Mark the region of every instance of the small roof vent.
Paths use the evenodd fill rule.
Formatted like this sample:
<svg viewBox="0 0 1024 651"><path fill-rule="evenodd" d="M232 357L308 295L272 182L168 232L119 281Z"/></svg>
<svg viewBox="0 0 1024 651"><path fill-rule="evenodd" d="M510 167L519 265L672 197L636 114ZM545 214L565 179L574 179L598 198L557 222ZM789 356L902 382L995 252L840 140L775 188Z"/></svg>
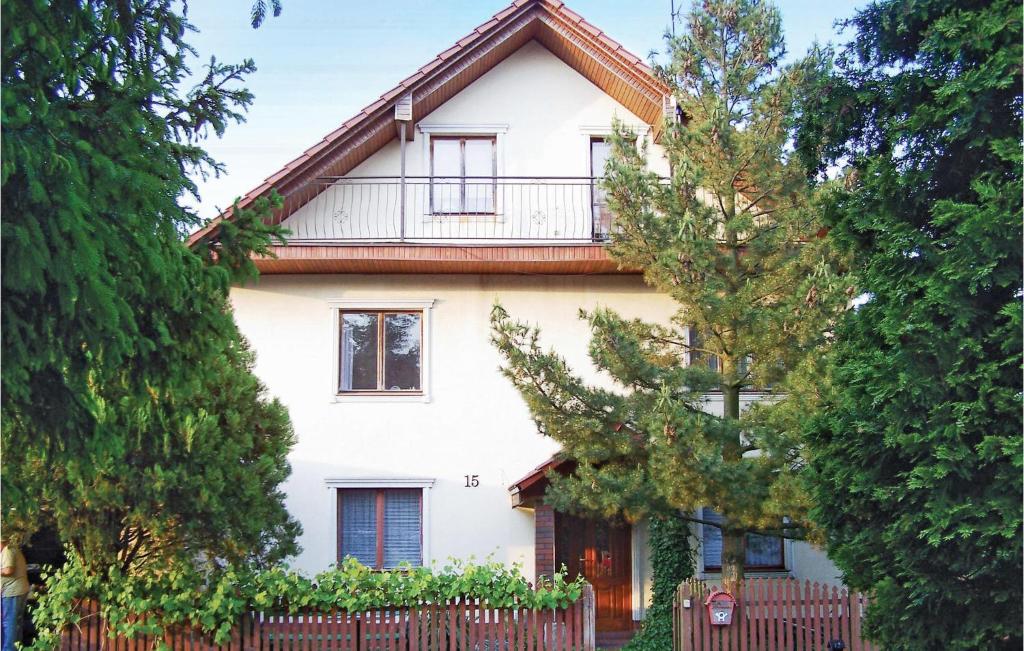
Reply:
<svg viewBox="0 0 1024 651"><path fill-rule="evenodd" d="M407 93L399 98L396 102L395 107L395 120L400 121L410 121L413 119L412 110L412 93Z"/></svg>

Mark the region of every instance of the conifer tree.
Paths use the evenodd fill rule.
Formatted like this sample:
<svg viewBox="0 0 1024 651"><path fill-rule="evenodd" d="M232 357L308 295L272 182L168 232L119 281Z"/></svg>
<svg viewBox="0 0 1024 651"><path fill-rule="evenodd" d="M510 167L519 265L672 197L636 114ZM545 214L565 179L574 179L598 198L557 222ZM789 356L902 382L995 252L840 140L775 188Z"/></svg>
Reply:
<svg viewBox="0 0 1024 651"><path fill-rule="evenodd" d="M254 376L227 299L228 288L255 273L250 254L265 252L277 230L263 222L274 202L264 199L248 210L237 210L215 245L188 249L183 234L201 223L180 198L197 190L192 176L221 171L200 145L206 134L220 134L253 100L240 83L255 67L251 61L229 66L211 59L192 88L186 87L192 50L185 39L192 29L179 5L156 0L97 2L5 0L2 5L2 345L2 484L5 534L22 537L41 525L55 525L61 538L95 568L179 556L234 559L255 554L269 560L294 550L296 526L288 517L278 485L288 472L284 459L293 439L286 412L264 396Z"/></svg>
<svg viewBox="0 0 1024 651"><path fill-rule="evenodd" d="M586 384L555 351L545 352L536 329L517 321L497 305L492 316L493 340L505 359L504 372L524 397L541 431L560 442L566 455L580 463L572 477L554 480L547 497L558 507L635 519L653 512L682 511L697 521L702 506L722 513L722 581L732 589L743 576L746 534L755 532L794 537L805 535L807 500L796 479L801 466L801 448L790 419L814 408L818 388L807 379L836 308L843 304L843 290L811 204L806 169L789 154L798 95L812 62L782 67L784 48L778 11L757 0L710 0L691 9L686 33L670 43L671 62L660 71L673 88L684 119L667 125L662 143L672 169L671 179L661 179L646 167L647 152L621 130L615 139L605 185L616 222L608 252L623 267L642 270L645 282L679 304L671 323L657 324L627 319L606 308L583 314L591 329L590 355L595 366L617 382L614 390ZM772 398L753 409L741 410L741 393L746 389L771 387ZM721 393L723 413L710 414L703 399L710 392Z"/></svg>
<svg viewBox="0 0 1024 651"><path fill-rule="evenodd" d="M1020 649L1022 645L1022 297L1022 68L1024 22L1019 1L891 0L871 4L845 23L851 38L801 123L811 161L844 165L843 183L824 213L835 241L852 250L858 284L867 301L840 322L832 355L834 386L821 413L808 427L809 478L817 507L813 515L827 533L830 554L851 586L875 594L867 620L872 636L886 649Z"/></svg>

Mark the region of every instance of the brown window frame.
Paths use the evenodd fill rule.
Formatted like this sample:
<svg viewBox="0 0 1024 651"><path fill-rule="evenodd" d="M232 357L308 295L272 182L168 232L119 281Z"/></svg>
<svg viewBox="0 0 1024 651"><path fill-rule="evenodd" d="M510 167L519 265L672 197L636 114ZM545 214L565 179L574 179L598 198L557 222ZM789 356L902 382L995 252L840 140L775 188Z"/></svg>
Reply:
<svg viewBox="0 0 1024 651"><path fill-rule="evenodd" d="M610 138L606 136L591 136L588 141L588 155L590 178L590 200L592 239L596 241L605 241L609 240L611 222L609 222L609 233L598 233L599 220L601 216L599 212L602 205L607 207L607 196L603 197L602 201L598 201L600 189L598 184L604 179L603 172L599 177L594 167L594 144L599 143L609 143Z"/></svg>
<svg viewBox="0 0 1024 651"><path fill-rule="evenodd" d="M376 559L374 565L370 568L376 571L384 571L384 535L385 531L384 506L384 496L386 492L397 490L410 490L407 488L336 488L337 530L336 538L337 562L339 566L345 558L343 530L343 496L345 492L358 491L371 491L375 492L376 525ZM423 551L423 532L425 524L423 520L423 489L418 487L419 507L420 525L419 529L420 545L420 557L417 566L421 568L424 564Z"/></svg>
<svg viewBox="0 0 1024 651"><path fill-rule="evenodd" d="M336 391L338 395L423 395L423 382L424 314L424 310L396 309L365 309L351 308L339 310L337 339L338 343L338 352L337 356L338 372L336 380ZM390 314L415 314L419 316L420 338L419 365L419 388L393 390L383 388L385 375L384 360L384 346L385 316ZM344 314L373 314L378 317L377 328L377 389L342 389L341 380L345 373L344 354L344 333L345 325Z"/></svg>
<svg viewBox="0 0 1024 651"><path fill-rule="evenodd" d="M496 215L497 209L497 158L496 135L482 135L466 136L451 135L447 136L430 136L430 181L429 185L430 195L430 210L432 215ZM490 141L492 146L492 175L492 209L488 211L466 211L466 186L465 143L470 140L483 140ZM434 167L434 146L436 141L460 141L460 176L460 193L459 210L451 211L438 210L435 206L434 190L436 177ZM438 178L457 178L448 176Z"/></svg>
<svg viewBox="0 0 1024 651"><path fill-rule="evenodd" d="M764 534L753 534L748 532L745 536L758 535L765 537L778 539L780 547L780 561L778 564L764 565L750 565L746 564L746 557L744 560L744 569L759 571L786 571L786 551L785 538L778 536L772 536ZM705 559L704 537L702 531L701 540L701 560L705 572L721 572L721 559L718 565L710 565L706 564ZM702 524L701 527L711 527L714 525ZM703 518L703 507L700 514Z"/></svg>
<svg viewBox="0 0 1024 651"><path fill-rule="evenodd" d="M780 564L766 565L749 565L744 561L744 570L767 571L786 571L785 539L775 536L768 536L766 537L778 538L780 542ZM718 565L704 565L705 572L719 572L722 570L720 561ZM702 551L702 561L703 559L703 549ZM748 533L747 535L753 535Z"/></svg>

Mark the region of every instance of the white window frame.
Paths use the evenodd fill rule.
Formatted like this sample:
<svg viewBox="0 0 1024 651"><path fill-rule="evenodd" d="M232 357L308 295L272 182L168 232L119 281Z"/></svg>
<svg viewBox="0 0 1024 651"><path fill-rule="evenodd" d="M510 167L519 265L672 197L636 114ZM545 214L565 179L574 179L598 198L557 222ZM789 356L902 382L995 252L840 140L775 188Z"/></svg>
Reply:
<svg viewBox="0 0 1024 651"><path fill-rule="evenodd" d="M430 553L430 496L435 482L435 478L326 478L325 483L331 499L329 500L335 540L331 564L335 563L341 541L337 539L338 535L338 489L387 489L418 488L422 489L421 515L421 566L430 567L432 560Z"/></svg>
<svg viewBox="0 0 1024 651"><path fill-rule="evenodd" d="M613 135L615 130L611 125L606 124L602 125L582 125L578 128L581 135L581 142L580 151L584 153L581 169L581 177L591 177L591 153L590 144L593 138L607 138ZM627 123L623 126L636 137L636 142L639 147L646 142L648 134L652 131L650 125L642 123Z"/></svg>
<svg viewBox="0 0 1024 651"><path fill-rule="evenodd" d="M431 353L432 345L431 332L432 310L436 299L370 299L346 298L329 300L328 305L331 312L331 338L332 342L331 391L332 402L338 403L355 402L431 402ZM338 385L340 370L340 344L341 312L359 310L373 311L377 310L414 311L421 313L422 338L421 345L421 391L415 394L405 395L395 393L373 394L352 394L339 392Z"/></svg>
<svg viewBox="0 0 1024 651"><path fill-rule="evenodd" d="M505 176L505 160L506 136L509 129L509 124L474 124L470 123L426 124L419 123L416 127L422 135L422 158L425 176L429 176L432 170L431 145L431 135L451 137L464 136L473 137L490 136L494 138L495 173L496 179ZM429 222L448 219L453 217L464 220L469 219L474 221L500 223L504 221L504 206L501 201L502 193L496 188L494 194L494 213L463 215L456 213L447 214L443 213L433 214L432 208L424 213L423 222Z"/></svg>
<svg viewBox="0 0 1024 651"><path fill-rule="evenodd" d="M417 124L417 128L423 135L422 140L422 157L425 173L429 175L431 167L431 149L430 140L432 133L441 136L493 136L495 140L496 174L499 178L505 175L505 138L509 129L509 124L421 124Z"/></svg>

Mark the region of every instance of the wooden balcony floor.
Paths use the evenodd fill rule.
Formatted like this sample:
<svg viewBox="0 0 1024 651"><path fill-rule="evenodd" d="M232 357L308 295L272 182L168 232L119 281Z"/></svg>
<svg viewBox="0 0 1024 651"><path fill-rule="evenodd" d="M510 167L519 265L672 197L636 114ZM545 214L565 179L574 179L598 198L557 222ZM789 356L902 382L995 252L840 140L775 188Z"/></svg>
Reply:
<svg viewBox="0 0 1024 651"><path fill-rule="evenodd" d="M470 244L361 243L321 245L297 244L271 247L275 258L256 258L256 265L262 274L389 273L496 274L598 274L639 273L635 270L620 269L608 255L604 246L596 243L521 244Z"/></svg>

